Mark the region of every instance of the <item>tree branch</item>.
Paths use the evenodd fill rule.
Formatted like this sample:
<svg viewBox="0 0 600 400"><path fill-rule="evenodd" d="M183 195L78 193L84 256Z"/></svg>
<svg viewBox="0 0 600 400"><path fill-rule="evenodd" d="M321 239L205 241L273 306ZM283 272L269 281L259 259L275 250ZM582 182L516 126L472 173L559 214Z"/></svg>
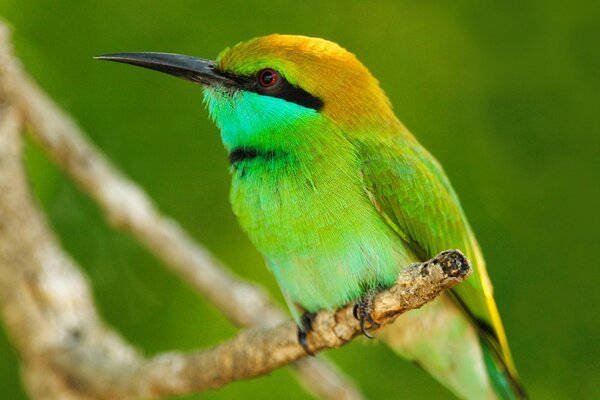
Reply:
<svg viewBox="0 0 600 400"><path fill-rule="evenodd" d="M262 375L307 355L297 342L297 327L294 322L290 321L273 328L252 328L242 332L235 338L210 350L188 355L169 354L152 360L144 367L154 372L161 371L161 377L168 377L164 382L185 381L191 384L190 391L196 391L220 387L230 382ZM399 315L409 310L418 308L435 298L445 290L460 282L470 275L471 268L466 258L457 249L444 252L427 262L410 266L402 271L396 284L391 288L378 294L374 299L372 316L375 322L383 326L391 322ZM353 304L334 312L324 311L317 314L312 330L308 337L309 348L314 352L342 346L361 333L359 324L353 315ZM171 388L164 384L157 390L165 390L168 395ZM145 381L149 378L143 373L137 377Z"/></svg>
<svg viewBox="0 0 600 400"><path fill-rule="evenodd" d="M24 376L30 395L35 398L56 399L119 399L152 398L186 394L222 386L233 381L255 377L302 358L306 355L297 342L295 323L283 321L282 313L272 305L262 291L227 272L205 251L199 247L173 222L160 215L143 192L124 178L84 139L79 130L23 73L10 51L6 32L0 24L0 99L9 99L0 104L0 306L8 331L22 355ZM152 251L208 297L234 322L243 325L256 324L260 325L243 331L235 338L209 350L187 354L169 353L147 359L101 322L94 307L88 283L75 262L63 252L43 215L33 200L21 160L22 139L19 134L23 122L29 123L41 144L104 209L116 225L129 231ZM466 259L459 251L447 251L428 262L407 267L400 275L397 284L376 296L373 301L373 319L380 324L387 324L403 312L421 306L469 275L471 270ZM333 312L321 312L317 316L307 340L313 352L344 345L359 333L359 326L352 314L352 306ZM312 358L299 365L299 370L312 388L317 387L320 395L332 398L358 398L360 393L343 388L344 379L327 364Z"/></svg>

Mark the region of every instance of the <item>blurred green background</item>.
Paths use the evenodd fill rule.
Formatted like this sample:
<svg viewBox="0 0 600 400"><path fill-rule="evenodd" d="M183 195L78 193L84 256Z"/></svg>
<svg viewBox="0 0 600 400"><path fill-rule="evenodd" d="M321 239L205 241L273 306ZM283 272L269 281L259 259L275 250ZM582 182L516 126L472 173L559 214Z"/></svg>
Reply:
<svg viewBox="0 0 600 400"><path fill-rule="evenodd" d="M205 2L0 0L0 15L13 25L16 51L41 86L78 121L92 139L116 165L145 188L161 208L244 277L262 283L281 301L275 282L264 267L260 256L240 231L228 203L227 157L202 105L200 87L161 74L91 60L94 54L123 51L166 51L213 58L224 47L255 36L277 32L319 36L335 41L356 53L382 83L402 120L441 161L455 186L486 255L498 301L521 376L533 399L600 399L598 264L592 256L598 250L600 69L600 2L554 1L393 1L345 2L303 1ZM236 330L210 305L169 273L128 236L112 231L105 223L96 206L56 169L34 145L27 146L27 160L34 188L67 250L82 264L90 278L102 316L129 340L149 354L167 350L189 350L214 344L235 334ZM418 368L398 359L379 343L363 340L329 353L371 398L453 398L448 392ZM192 397L201 399L308 398L286 368L264 377ZM0 399L24 399L25 395L18 379L18 356L0 328Z"/></svg>

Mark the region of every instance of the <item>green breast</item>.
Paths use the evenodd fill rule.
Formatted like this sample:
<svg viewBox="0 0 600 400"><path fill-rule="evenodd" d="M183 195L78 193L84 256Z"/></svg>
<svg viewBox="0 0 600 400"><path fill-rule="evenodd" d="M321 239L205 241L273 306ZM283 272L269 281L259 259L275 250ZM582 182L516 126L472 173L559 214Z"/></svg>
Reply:
<svg viewBox="0 0 600 400"><path fill-rule="evenodd" d="M250 157L234 160L231 202L242 226L256 246L263 254L290 302L300 305L309 311L340 306L358 298L365 289L393 282L400 267L415 260L396 235L381 218L371 203L363 186L357 163L350 144L341 139L335 145L331 144L314 152L282 150L265 153L250 152ZM327 148L337 149L328 153Z"/></svg>
<svg viewBox="0 0 600 400"><path fill-rule="evenodd" d="M290 303L300 305L309 311L337 307L355 299L367 288L393 282L399 268L415 260L398 237L381 218L371 203L364 188L355 149L338 126L314 110L276 98L243 91L230 92L216 88L205 90L205 100L209 111L220 129L223 142L230 154L233 178L230 198L233 209L242 226L256 246L263 254Z"/></svg>

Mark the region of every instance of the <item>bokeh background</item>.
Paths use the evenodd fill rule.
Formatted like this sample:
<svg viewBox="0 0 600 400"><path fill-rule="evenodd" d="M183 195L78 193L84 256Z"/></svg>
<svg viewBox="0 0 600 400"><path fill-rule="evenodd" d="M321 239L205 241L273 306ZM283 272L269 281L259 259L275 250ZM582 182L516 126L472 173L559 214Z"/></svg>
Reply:
<svg viewBox="0 0 600 400"><path fill-rule="evenodd" d="M72 115L113 162L148 191L159 207L244 277L264 284L283 304L274 280L264 267L260 256L241 232L229 208L227 160L216 131L201 103L201 88L161 74L92 60L94 54L123 51L166 51L213 58L224 47L255 36L277 32L320 36L337 42L356 53L382 83L402 120L441 161L459 194L487 258L498 301L521 376L533 399L600 399L598 283L599 170L600 2L530 0L480 1L474 2L408 1L330 2L309 0L180 2L0 0L0 15L13 24L15 49L32 75L51 96ZM210 305L166 270L131 238L108 228L96 207L33 145L27 147L27 161L33 186L65 248L83 265L93 284L95 298L105 320L149 355L164 350L189 350L211 345L234 335L236 330ZM435 399L452 398L451 394L422 371L398 359L379 343L364 340L328 353L372 398ZM230 385L223 389L189 397L206 399L309 398L285 368L259 379ZM0 328L0 399L26 399L18 378L18 356Z"/></svg>

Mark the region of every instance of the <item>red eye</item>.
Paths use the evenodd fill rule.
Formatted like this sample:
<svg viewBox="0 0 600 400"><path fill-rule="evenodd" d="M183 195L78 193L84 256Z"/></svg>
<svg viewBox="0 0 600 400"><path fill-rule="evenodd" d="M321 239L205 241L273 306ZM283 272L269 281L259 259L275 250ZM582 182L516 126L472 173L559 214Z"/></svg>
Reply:
<svg viewBox="0 0 600 400"><path fill-rule="evenodd" d="M258 78L260 85L264 87L269 87L273 86L278 82L279 78L279 74L275 71L271 69L265 69L259 72Z"/></svg>

